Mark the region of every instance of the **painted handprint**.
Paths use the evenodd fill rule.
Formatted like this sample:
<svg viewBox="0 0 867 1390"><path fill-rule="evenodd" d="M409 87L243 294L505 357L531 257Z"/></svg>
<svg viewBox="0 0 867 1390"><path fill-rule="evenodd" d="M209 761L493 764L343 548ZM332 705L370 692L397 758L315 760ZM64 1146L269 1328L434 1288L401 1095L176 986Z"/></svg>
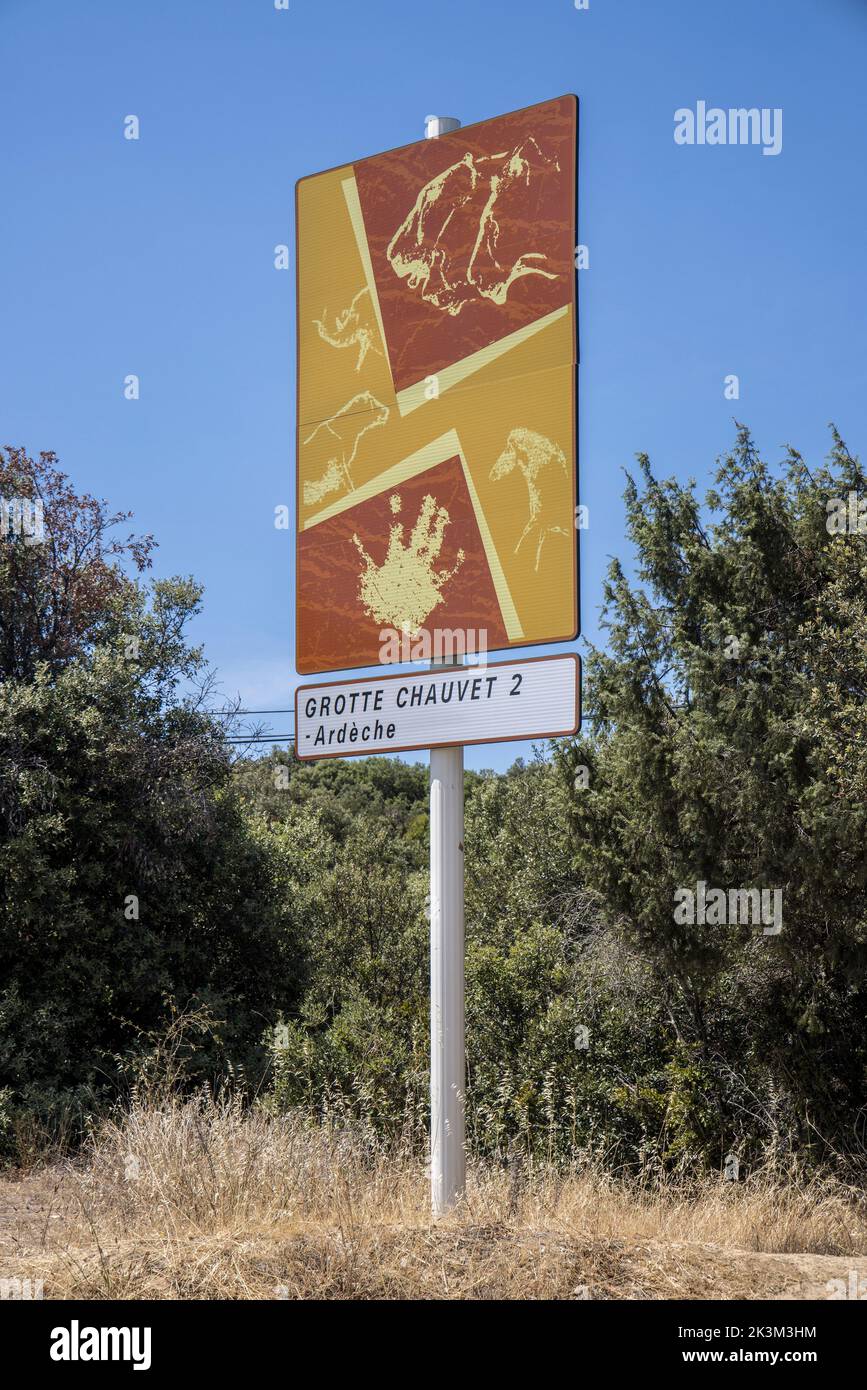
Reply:
<svg viewBox="0 0 867 1390"><path fill-rule="evenodd" d="M367 615L382 625L416 634L436 606L444 601L441 591L459 570L464 560L464 550L458 550L454 568L437 570L436 565L450 518L446 508L438 505L432 495L426 494L408 542L404 541L404 524L398 519L391 526L385 559L379 565L367 552L356 533L352 539L364 563L359 579L359 598ZM401 507L401 496L394 494L388 499L392 514L399 517Z"/></svg>

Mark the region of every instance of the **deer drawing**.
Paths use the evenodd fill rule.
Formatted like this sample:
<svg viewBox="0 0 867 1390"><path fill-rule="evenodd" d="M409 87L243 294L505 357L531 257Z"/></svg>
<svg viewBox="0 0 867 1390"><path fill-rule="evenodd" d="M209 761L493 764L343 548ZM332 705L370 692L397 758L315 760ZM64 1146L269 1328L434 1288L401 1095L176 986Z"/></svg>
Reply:
<svg viewBox="0 0 867 1390"><path fill-rule="evenodd" d="M510 474L516 467L520 469L527 487L529 503L529 516L513 552L517 554L526 538L535 532L537 536L535 563L535 572L539 570L544 541L551 534L570 535L563 525L549 524L544 519L552 514L552 507L544 501L544 493L548 479L555 483L558 473L568 476L567 460L561 449L554 443L535 431L519 427L510 432L505 447L491 469L490 478L497 481ZM562 499L562 489L557 489Z"/></svg>

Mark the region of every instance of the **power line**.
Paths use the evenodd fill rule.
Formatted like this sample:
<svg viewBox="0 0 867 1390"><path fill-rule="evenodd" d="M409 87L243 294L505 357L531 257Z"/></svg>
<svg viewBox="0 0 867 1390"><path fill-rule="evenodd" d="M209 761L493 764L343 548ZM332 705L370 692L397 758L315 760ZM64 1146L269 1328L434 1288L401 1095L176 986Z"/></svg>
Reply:
<svg viewBox="0 0 867 1390"><path fill-rule="evenodd" d="M245 744L258 744L281 743L287 742L295 744L295 734L275 735L269 734L258 736L249 736L239 735L227 737L225 741L230 743Z"/></svg>
<svg viewBox="0 0 867 1390"><path fill-rule="evenodd" d="M294 716L294 708L290 709L255 710L215 711L204 711L204 713L217 717L224 718L232 718L241 716L256 715L287 714Z"/></svg>
<svg viewBox="0 0 867 1390"><path fill-rule="evenodd" d="M294 732L277 734L270 732L252 732L247 734L224 735L225 741L230 744L240 745L295 744ZM245 709L218 711L214 710L204 712L213 717L223 719L235 719L243 717L255 717L269 715L289 715L294 717L294 709L249 710Z"/></svg>

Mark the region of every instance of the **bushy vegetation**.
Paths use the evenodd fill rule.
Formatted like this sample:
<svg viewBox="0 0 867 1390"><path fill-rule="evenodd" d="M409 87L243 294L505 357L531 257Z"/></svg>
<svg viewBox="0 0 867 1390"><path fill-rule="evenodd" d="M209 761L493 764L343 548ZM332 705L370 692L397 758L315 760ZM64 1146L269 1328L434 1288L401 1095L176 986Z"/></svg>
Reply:
<svg viewBox="0 0 867 1390"><path fill-rule="evenodd" d="M594 735L559 753L560 768L580 786L572 800L575 874L606 903L652 972L654 993L666 1015L669 1086L654 1104L681 1131L677 1143L717 1163L730 1145L749 1155L768 1147L826 1156L830 1148L861 1154L867 1075L867 807L864 766L857 757L867 729L867 630L864 625L865 533L828 528L841 500L865 498L865 473L835 431L827 465L812 471L792 448L778 471L764 464L746 430L740 429L735 449L719 465L716 484L701 507L692 487L658 482L642 457L640 487L630 479L626 495L627 527L640 559L635 585L615 561L604 593L607 649L590 654L586 698ZM777 933L734 922L676 923L672 910L675 891L701 882L721 890L758 888L781 892L782 926Z"/></svg>
<svg viewBox="0 0 867 1390"><path fill-rule="evenodd" d="M865 492L864 470L835 433L828 464L812 472L793 450L778 470L766 466L743 430L703 504L692 487L657 480L645 458L626 492L627 530L638 560L634 579L615 561L604 593L607 643L585 661L585 732L499 774L466 777L468 1136L476 1153L495 1158L527 1152L556 1161L590 1155L610 1167L649 1170L719 1168L731 1152L749 1163L859 1161L867 1074L867 772L866 537L827 531L827 500ZM200 1040L188 1070L191 1082L242 1070L259 1106L347 1118L422 1146L426 1120L428 1047L427 769L383 757L302 765L288 752L231 760L201 654L183 636L201 596L191 579L144 583L152 541L111 542L120 522L91 498L77 499L52 460L10 451L0 458L0 491L42 489L51 547L0 538L0 1085L13 1131L95 1107L119 1092L128 1064L179 1007L205 1010L221 1023ZM765 935L759 924L675 921L674 893L702 881L710 887L782 890L782 931Z"/></svg>
<svg viewBox="0 0 867 1390"><path fill-rule="evenodd" d="M202 654L187 643L183 632L199 601L199 589L188 579L144 583L152 541L114 539L126 517L109 515L104 503L75 494L49 454L34 462L17 450L0 455L0 496L42 496L46 543L34 544L11 532L0 539L0 1085L6 1090L7 1144L23 1131L76 1129L87 1114L115 1095L122 1082L124 1057L149 1044L147 1036L162 1027L171 1007L207 1006L225 1023L200 1057L203 1071L264 1062L258 1039L268 1019L297 1001L290 906L277 895L273 845L244 816L220 729L202 709L209 689Z"/></svg>

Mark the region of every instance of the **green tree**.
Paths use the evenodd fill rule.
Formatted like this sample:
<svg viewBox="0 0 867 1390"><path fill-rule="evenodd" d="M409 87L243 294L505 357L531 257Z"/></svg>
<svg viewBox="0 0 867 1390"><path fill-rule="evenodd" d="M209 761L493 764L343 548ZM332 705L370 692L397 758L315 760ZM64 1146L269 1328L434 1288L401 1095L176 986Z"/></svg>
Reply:
<svg viewBox="0 0 867 1390"><path fill-rule="evenodd" d="M370 832L385 830L384 849L389 861L400 864L408 871L422 867L427 857L428 768L394 758L336 759L311 762L299 760L291 750L287 752L274 748L266 758L241 758L235 768L235 782L249 811L276 826L300 807L314 811L334 840L345 843L364 822Z"/></svg>
<svg viewBox="0 0 867 1390"><path fill-rule="evenodd" d="M227 1060L254 1067L263 1025L293 1003L298 985L291 905L277 895L273 845L246 820L231 781L231 765L218 723L202 709L210 688L201 651L189 645L185 631L200 602L200 588L186 578L143 584L138 576L153 543L110 540L115 519L94 499L78 499L47 455L35 462L12 450L3 461L5 485L43 497L46 539L37 545L10 530L0 538L3 667L0 682L0 1085L10 1088L13 1106L47 1118L64 1107L91 1105L112 1092L119 1078L118 1056L164 1019L168 995L183 1004L206 1004L224 1023L221 1046L203 1066Z"/></svg>
<svg viewBox="0 0 867 1390"><path fill-rule="evenodd" d="M300 1005L271 1036L275 1074L273 1101L279 1106L304 1104L316 1110L337 1103L380 1128L394 1128L425 1103L427 1052L427 924L424 914L424 877L394 862L389 831L362 817L346 841L335 838L318 810L297 805L270 832L303 925L306 989Z"/></svg>
<svg viewBox="0 0 867 1390"><path fill-rule="evenodd" d="M129 599L135 585L123 566L138 575L150 566L154 540L151 536L119 535L117 530L130 519L130 513L111 513L106 503L87 494L77 495L67 478L56 466L56 454L44 452L34 461L22 448L0 449L0 499L7 507L0 530L0 681L32 679L40 662L54 673L99 642L113 624L119 599ZM15 509L23 505L30 516L37 505L41 510L42 538L14 525Z"/></svg>
<svg viewBox="0 0 867 1390"><path fill-rule="evenodd" d="M867 850L863 769L846 749L865 737L864 535L829 535L828 503L865 489L865 472L834 431L828 464L812 472L793 448L779 471L763 463L746 429L739 427L736 446L719 464L715 486L701 507L693 485L657 481L645 456L639 457L641 486L630 476L626 493L627 528L638 554L637 582L630 582L619 562L612 563L605 591L606 651L592 650L586 664L585 708L592 732L560 753L560 768L572 800L574 867L646 955L668 1022L669 1065L689 1077L690 1104L677 1100L683 1123L715 1162L738 1134L779 1146L790 1134L800 1145L852 1147L867 1077ZM718 889L781 889L784 923L778 935L750 925L677 922L673 894L701 881Z"/></svg>

